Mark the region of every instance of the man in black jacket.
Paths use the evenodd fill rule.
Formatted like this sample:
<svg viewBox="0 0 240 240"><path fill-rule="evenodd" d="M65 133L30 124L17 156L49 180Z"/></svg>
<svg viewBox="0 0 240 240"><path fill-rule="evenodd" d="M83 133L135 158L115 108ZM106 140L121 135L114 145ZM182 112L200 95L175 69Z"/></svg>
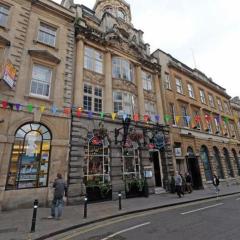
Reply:
<svg viewBox="0 0 240 240"><path fill-rule="evenodd" d="M51 216L47 217L50 219L54 218L58 220L60 220L62 215L64 203L63 197L65 196L63 195L67 196L67 186L65 182L62 178L62 176L59 172L57 175L57 179L55 179L53 186L55 188L54 193L54 197L52 203L51 212Z"/></svg>

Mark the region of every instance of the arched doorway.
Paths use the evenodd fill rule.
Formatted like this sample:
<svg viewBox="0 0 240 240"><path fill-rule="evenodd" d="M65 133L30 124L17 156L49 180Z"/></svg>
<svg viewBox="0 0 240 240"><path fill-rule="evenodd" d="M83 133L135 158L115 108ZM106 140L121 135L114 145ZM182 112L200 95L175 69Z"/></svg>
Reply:
<svg viewBox="0 0 240 240"><path fill-rule="evenodd" d="M212 174L211 163L210 165L208 150L206 146L202 146L200 150L200 157L202 161L204 168L205 176L207 181L211 181L212 179Z"/></svg>
<svg viewBox="0 0 240 240"><path fill-rule="evenodd" d="M232 149L232 153L234 157L236 164L238 172L239 177L240 175L240 160L235 149Z"/></svg>
<svg viewBox="0 0 240 240"><path fill-rule="evenodd" d="M228 178L229 177L234 177L232 166L231 164L228 150L225 148L223 148L223 152L224 156L227 169Z"/></svg>
<svg viewBox="0 0 240 240"><path fill-rule="evenodd" d="M24 189L33 188L46 187L48 184L48 177L50 157L51 143L52 135L47 127L39 123L29 123L22 126L16 131L15 136L14 144L13 145L10 163L7 182L6 186L6 190Z"/></svg>
<svg viewBox="0 0 240 240"><path fill-rule="evenodd" d="M186 159L187 161L187 165L188 171L192 177L193 187L194 189L198 189L202 188L202 181L199 167L198 160L195 155L193 149L190 147L188 147L187 151L187 155Z"/></svg>
<svg viewBox="0 0 240 240"><path fill-rule="evenodd" d="M224 179L224 174L221 161L220 154L220 153L217 147L213 147L213 157L215 161L216 165L216 169L217 175L220 179Z"/></svg>

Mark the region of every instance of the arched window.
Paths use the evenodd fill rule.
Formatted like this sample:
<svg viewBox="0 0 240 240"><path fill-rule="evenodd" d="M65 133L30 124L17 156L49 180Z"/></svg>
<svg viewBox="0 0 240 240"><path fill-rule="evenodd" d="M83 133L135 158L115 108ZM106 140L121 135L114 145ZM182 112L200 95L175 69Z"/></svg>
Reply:
<svg viewBox="0 0 240 240"><path fill-rule="evenodd" d="M43 125L39 123L29 123L22 126L16 131L14 144L12 150L11 158L8 176L6 187L6 190L10 190L28 188L33 188L46 187L48 183L48 175L50 156L51 145L51 141L52 137L50 131Z"/></svg>
<svg viewBox="0 0 240 240"><path fill-rule="evenodd" d="M208 150L206 146L202 146L200 150L200 157L203 163L205 175L206 176L206 180L208 181L212 180L212 174L211 167L209 159Z"/></svg>
<svg viewBox="0 0 240 240"><path fill-rule="evenodd" d="M133 82L133 65L128 61L124 59L117 57L113 57L112 62L112 74L113 78L116 78L125 80Z"/></svg>
<svg viewBox="0 0 240 240"><path fill-rule="evenodd" d="M217 147L213 147L213 159L215 160L216 166L217 175L220 179L224 179L224 175L222 165L219 151Z"/></svg>
<svg viewBox="0 0 240 240"><path fill-rule="evenodd" d="M235 149L232 149L232 152L237 166L238 172L239 177L240 175L240 160Z"/></svg>
<svg viewBox="0 0 240 240"><path fill-rule="evenodd" d="M223 148L223 151L226 164L228 177L234 177L232 166L231 164L228 150L225 148Z"/></svg>
<svg viewBox="0 0 240 240"><path fill-rule="evenodd" d="M120 8L120 9L117 10L117 17L125 21L126 21L126 14L124 10Z"/></svg>

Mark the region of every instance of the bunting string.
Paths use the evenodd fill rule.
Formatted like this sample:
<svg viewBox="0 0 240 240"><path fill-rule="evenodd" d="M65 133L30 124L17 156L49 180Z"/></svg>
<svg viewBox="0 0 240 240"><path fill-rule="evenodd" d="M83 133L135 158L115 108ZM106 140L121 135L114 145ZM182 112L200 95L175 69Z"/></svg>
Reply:
<svg viewBox="0 0 240 240"><path fill-rule="evenodd" d="M82 109L84 108L78 107L66 107L62 109L58 109L54 104L49 109L44 105L36 106L30 103L25 105L18 103L13 103L6 100L0 100L0 106L5 110L9 109L17 111L21 111L25 110L31 113L35 111L40 111L42 114L48 111L54 115L61 114L61 113L67 116L71 115L72 112L76 111L76 116L80 118L84 112L85 115L86 113L89 120L93 119L95 113L91 111L86 111ZM124 121L127 118L131 118L134 122L138 122L142 120L146 123L152 122L159 123L161 119L160 115L151 116L147 114L141 116L135 112L132 116L126 113L120 115L114 112L110 113L100 112L99 116L101 120L104 120L105 116L110 116L114 120L117 118L122 118ZM202 120L201 116L197 115L193 117L187 115L185 116L175 115L174 119L177 125L182 118L189 124L199 124ZM208 124L215 120L219 125L222 121L227 124L230 120L228 116L219 116L213 117L209 116L211 115L205 114L203 120L205 119L205 123ZM173 116L168 114L164 114L163 119L167 125L173 120ZM239 121L239 117L234 115L232 120L237 124Z"/></svg>

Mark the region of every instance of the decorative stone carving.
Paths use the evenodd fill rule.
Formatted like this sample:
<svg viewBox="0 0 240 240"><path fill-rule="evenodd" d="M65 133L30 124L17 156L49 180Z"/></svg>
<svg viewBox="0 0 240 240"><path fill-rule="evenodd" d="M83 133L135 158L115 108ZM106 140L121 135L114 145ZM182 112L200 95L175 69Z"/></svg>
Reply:
<svg viewBox="0 0 240 240"><path fill-rule="evenodd" d="M90 71L85 69L84 72L84 81L86 81L96 85L104 86L104 75L93 73L95 72Z"/></svg>

